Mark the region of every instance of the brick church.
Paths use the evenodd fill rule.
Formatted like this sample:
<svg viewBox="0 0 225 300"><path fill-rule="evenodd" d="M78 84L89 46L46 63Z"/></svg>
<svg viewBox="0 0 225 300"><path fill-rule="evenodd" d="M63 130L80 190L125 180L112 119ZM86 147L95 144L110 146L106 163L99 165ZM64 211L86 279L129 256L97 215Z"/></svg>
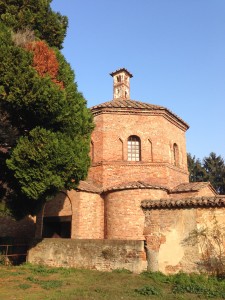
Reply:
<svg viewBox="0 0 225 300"><path fill-rule="evenodd" d="M225 197L218 195L209 182L189 183L189 176L188 172L185 133L189 127L187 123L168 109L164 107L130 99L130 79L134 76L123 67L110 74L113 79L113 100L91 107L94 118L95 128L92 134L90 155L92 161L87 180L80 182L79 187L75 190L60 192L56 198L45 205L37 217L36 224L36 238L43 238L59 237L80 240L108 240L139 241L143 242L148 269L154 271L159 270L166 273L173 273L182 270L187 272L198 271L197 261L201 260L201 254L198 245L185 245L183 242L190 232L204 225L211 226L214 219L223 223Z"/></svg>

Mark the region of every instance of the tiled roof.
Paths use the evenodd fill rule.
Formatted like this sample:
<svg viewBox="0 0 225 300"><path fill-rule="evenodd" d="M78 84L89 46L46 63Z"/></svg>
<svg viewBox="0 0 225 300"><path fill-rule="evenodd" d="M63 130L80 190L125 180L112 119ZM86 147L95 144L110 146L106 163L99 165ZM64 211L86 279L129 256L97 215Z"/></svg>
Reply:
<svg viewBox="0 0 225 300"><path fill-rule="evenodd" d="M127 112L131 110L135 110L137 113L143 111L163 111L168 113L174 117L179 121L185 125L185 127L189 128L189 125L185 122L179 117L168 109L162 106L146 103L134 100L120 99L116 99L96 105L90 108L93 114L94 114L100 110L115 111L125 111Z"/></svg>
<svg viewBox="0 0 225 300"><path fill-rule="evenodd" d="M193 207L213 207L217 206L217 207L221 206L225 206L225 196L218 196L214 197L198 197L194 198L178 199L170 199L150 200L144 200L141 202L141 206L143 209L147 209L168 208L172 208Z"/></svg>
<svg viewBox="0 0 225 300"><path fill-rule="evenodd" d="M80 181L79 185L77 189L77 190L89 192L96 193L100 194L102 191L102 189L95 185L87 181Z"/></svg>
<svg viewBox="0 0 225 300"><path fill-rule="evenodd" d="M170 191L170 193L185 192L199 191L199 190L208 186L212 189L214 190L210 183L208 182L192 182L190 183L183 183L177 186Z"/></svg>
<svg viewBox="0 0 225 300"><path fill-rule="evenodd" d="M131 79L133 76L128 70L124 68L119 68L121 69L118 69L115 71L109 74L112 76L113 76L118 73L122 71L124 71L128 73Z"/></svg>
<svg viewBox="0 0 225 300"><path fill-rule="evenodd" d="M109 187L103 190L98 186L90 182L86 181L80 181L79 185L77 188L77 190L95 193L101 194L103 192L107 192L119 190L130 189L157 189L164 190L168 192L170 190L164 186L154 185L144 182L140 181L130 182L124 183Z"/></svg>
<svg viewBox="0 0 225 300"><path fill-rule="evenodd" d="M156 105L145 103L139 101L124 99L115 99L117 100L113 100L106 102L102 103L98 105L91 107L91 110L93 110L97 108L129 108L146 109L151 109L149 110L158 109L165 109L164 107Z"/></svg>
<svg viewBox="0 0 225 300"><path fill-rule="evenodd" d="M117 185L104 189L104 192L108 192L117 190L130 189L159 189L167 191L169 190L167 188L162 186L154 185L141 181L136 181L134 182L130 182Z"/></svg>

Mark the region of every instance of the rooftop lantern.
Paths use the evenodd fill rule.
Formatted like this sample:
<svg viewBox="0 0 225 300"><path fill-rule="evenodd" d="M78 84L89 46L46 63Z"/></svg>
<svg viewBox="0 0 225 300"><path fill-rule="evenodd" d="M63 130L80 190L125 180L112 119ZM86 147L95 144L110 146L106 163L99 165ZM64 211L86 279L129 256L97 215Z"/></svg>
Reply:
<svg viewBox="0 0 225 300"><path fill-rule="evenodd" d="M120 99L127 100L125 99L130 99L130 78L134 77L133 76L131 73L124 68L120 68L122 69L119 69L114 72L113 72L109 74L113 77L113 99L115 100Z"/></svg>

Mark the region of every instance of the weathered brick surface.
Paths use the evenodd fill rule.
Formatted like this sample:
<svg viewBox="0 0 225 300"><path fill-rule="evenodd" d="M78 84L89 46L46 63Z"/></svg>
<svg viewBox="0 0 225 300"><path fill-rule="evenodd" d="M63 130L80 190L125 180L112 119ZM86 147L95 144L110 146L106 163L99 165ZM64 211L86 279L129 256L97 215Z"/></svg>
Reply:
<svg viewBox="0 0 225 300"><path fill-rule="evenodd" d="M89 178L95 182L100 183L103 187L110 186L122 181L140 180L142 178L150 182L167 185L168 187L172 187L182 182L188 182L187 163L186 153L185 132L181 129L162 116L149 114L141 114L141 112L136 114L114 113L107 113L96 115L94 119L96 127L92 135L93 155L92 167L89 173ZM127 162L127 140L130 135L137 135L141 141L141 162ZM173 146L175 142L178 146L178 166L174 166L174 159Z"/></svg>
<svg viewBox="0 0 225 300"><path fill-rule="evenodd" d="M141 180L152 184L153 185L160 185L171 188L179 184L182 178L184 182L187 176L186 172L179 170L174 166L167 163L156 163L134 162L116 162L112 163L104 163L98 166L92 166L89 172L89 179L92 179L95 183L103 185L104 188L111 187L118 184L123 183L134 181L139 181Z"/></svg>
<svg viewBox="0 0 225 300"><path fill-rule="evenodd" d="M109 193L105 196L105 222L106 226L105 233L105 237L108 239L144 240L143 232L144 224L144 214L141 208L141 201L149 197L152 199L156 199L162 197L166 197L167 195L165 191L161 190L134 189L132 190L128 190L116 191Z"/></svg>
<svg viewBox="0 0 225 300"><path fill-rule="evenodd" d="M195 198L196 197L200 197L204 196L206 197L215 196L215 192L209 187L204 187L206 188L203 188L198 191L181 192L176 193L172 193L170 196L171 198L176 199L191 198L191 197Z"/></svg>
<svg viewBox="0 0 225 300"><path fill-rule="evenodd" d="M149 267L152 271L161 271L165 273L175 273L180 271L191 272L197 272L202 271L202 267L200 268L200 263L202 259L202 256L200 244L196 243L191 243L186 240L191 232L194 230L202 228L212 228L215 224L215 219L218 225L223 227L225 210L224 206L219 208L214 208L166 209L149 210L145 212L145 219L144 234L147 243Z"/></svg>
<svg viewBox="0 0 225 300"><path fill-rule="evenodd" d="M71 216L72 214L72 205L70 197L69 198L66 192L61 192L57 194L57 195L54 199L46 203L44 210L44 217L59 216Z"/></svg>
<svg viewBox="0 0 225 300"><path fill-rule="evenodd" d="M60 193L52 200L46 204L40 212L37 217L37 221L36 238L40 238L42 233L42 225L43 217L56 216L72 216L71 233L71 238L82 239L86 239L90 238L95 239L99 239L104 238L104 205L103 200L100 195L92 193L78 192L73 190L71 191L67 191L67 193Z"/></svg>
<svg viewBox="0 0 225 300"><path fill-rule="evenodd" d="M35 242L28 255L28 261L32 263L51 266L62 267L70 267L92 269L108 271L115 269L120 269L124 268L136 273L139 273L143 271L147 268L143 241L125 241L93 240L46 239L44 239L38 243Z"/></svg>
<svg viewBox="0 0 225 300"><path fill-rule="evenodd" d="M75 192L72 198L73 207L72 230L72 238L81 239L100 239L104 238L104 201L100 195L92 193L79 192Z"/></svg>

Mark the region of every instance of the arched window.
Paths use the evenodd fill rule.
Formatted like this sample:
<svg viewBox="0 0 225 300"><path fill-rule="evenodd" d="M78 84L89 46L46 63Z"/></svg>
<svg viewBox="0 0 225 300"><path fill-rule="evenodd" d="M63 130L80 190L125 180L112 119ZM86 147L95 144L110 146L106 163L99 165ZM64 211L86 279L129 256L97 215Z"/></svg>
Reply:
<svg viewBox="0 0 225 300"><path fill-rule="evenodd" d="M141 142L139 137L134 135L133 135L128 138L128 161L140 161L141 159Z"/></svg>
<svg viewBox="0 0 225 300"><path fill-rule="evenodd" d="M173 144L173 149L174 161L174 165L177 166L179 165L179 152L178 147L176 143Z"/></svg>
<svg viewBox="0 0 225 300"><path fill-rule="evenodd" d="M117 78L117 82L121 82L121 75L118 75Z"/></svg>

